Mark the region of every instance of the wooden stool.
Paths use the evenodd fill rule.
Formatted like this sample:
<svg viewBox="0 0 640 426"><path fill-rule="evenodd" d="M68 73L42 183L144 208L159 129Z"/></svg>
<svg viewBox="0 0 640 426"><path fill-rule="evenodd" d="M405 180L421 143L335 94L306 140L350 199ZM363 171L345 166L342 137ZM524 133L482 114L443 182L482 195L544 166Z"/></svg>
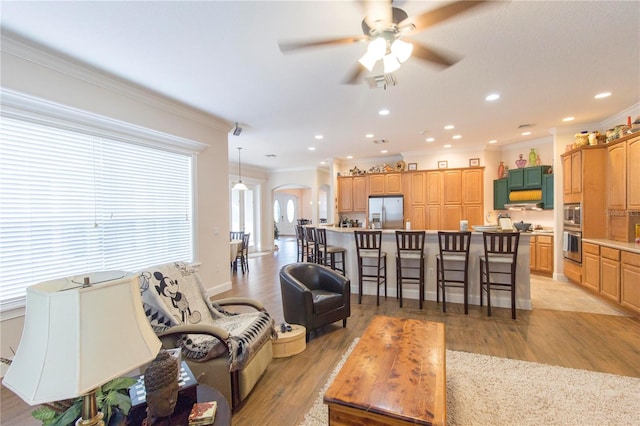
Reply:
<svg viewBox="0 0 640 426"><path fill-rule="evenodd" d="M273 349L273 358L283 358L292 356L300 353L306 349L306 329L304 326L295 324L290 324L292 330L283 333L279 328L277 329L278 339L272 341Z"/></svg>
<svg viewBox="0 0 640 426"><path fill-rule="evenodd" d="M403 297L402 292L403 284L417 284L419 288L419 308L422 309L424 297L425 281L424 267L425 263L424 249L425 235L425 231L396 231L396 244L397 248L396 257L396 276L397 292L399 299L399 306L403 307Z"/></svg>
<svg viewBox="0 0 640 426"><path fill-rule="evenodd" d="M491 316L491 309L490 294L491 290L506 291L511 291L511 297L512 319L516 320L516 267L520 232L503 232L499 233L483 232L484 250L484 255L480 256L480 306L483 306L483 292L486 292L487 298L488 316ZM508 281L498 281L495 279L506 276Z"/></svg>
<svg viewBox="0 0 640 426"><path fill-rule="evenodd" d="M326 228L316 228L316 246L318 263L329 267L333 270L339 271L342 275L346 275L345 270L345 249L342 247L327 245ZM336 255L340 255L339 259L336 259Z"/></svg>

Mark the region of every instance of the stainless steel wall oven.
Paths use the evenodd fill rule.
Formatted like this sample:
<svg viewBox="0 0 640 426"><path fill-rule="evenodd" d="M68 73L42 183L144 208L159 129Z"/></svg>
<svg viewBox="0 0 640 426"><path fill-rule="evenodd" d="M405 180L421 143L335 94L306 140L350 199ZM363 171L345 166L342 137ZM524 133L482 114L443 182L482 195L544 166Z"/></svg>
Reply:
<svg viewBox="0 0 640 426"><path fill-rule="evenodd" d="M563 257L577 263L582 264L582 229L581 204L565 204L563 210L564 214L563 219Z"/></svg>

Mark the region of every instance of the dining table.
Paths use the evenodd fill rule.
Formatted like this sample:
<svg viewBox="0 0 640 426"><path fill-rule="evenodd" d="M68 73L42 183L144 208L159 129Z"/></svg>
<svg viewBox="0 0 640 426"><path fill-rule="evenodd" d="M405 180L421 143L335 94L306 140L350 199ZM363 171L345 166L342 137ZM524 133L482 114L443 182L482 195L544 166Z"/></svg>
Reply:
<svg viewBox="0 0 640 426"><path fill-rule="evenodd" d="M241 248L242 244L242 240L231 240L230 243L230 262L232 263L235 261L238 254Z"/></svg>

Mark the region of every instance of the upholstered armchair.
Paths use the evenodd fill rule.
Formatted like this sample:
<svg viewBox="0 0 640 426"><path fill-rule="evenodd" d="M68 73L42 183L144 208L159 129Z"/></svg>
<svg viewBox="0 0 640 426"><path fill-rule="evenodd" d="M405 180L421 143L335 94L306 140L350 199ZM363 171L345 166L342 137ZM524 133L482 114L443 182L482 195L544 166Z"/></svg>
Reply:
<svg viewBox="0 0 640 426"><path fill-rule="evenodd" d="M147 318L166 349L181 348L182 357L188 364L198 381L218 389L223 394L234 410L247 397L272 360L272 338L276 336L274 321L259 302L245 298L210 300L196 271L188 264L177 262L148 268L140 273L140 289ZM232 306L244 306L232 313L224 308Z"/></svg>
<svg viewBox="0 0 640 426"><path fill-rule="evenodd" d="M304 325L306 329L306 340L309 340L310 332L322 326L341 320L343 321L343 327L346 327L347 319L350 315L350 280L327 267L317 264L305 262L286 265L280 271L280 278L284 318L287 323Z"/></svg>

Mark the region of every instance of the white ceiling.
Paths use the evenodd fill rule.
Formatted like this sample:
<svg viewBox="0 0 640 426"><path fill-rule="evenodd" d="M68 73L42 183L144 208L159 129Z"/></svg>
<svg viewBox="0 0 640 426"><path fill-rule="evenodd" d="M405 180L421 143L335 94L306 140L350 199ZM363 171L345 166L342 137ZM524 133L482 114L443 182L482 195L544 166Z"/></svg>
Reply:
<svg viewBox="0 0 640 426"><path fill-rule="evenodd" d="M366 10L361 2L349 1L188 1L22 2L0 2L2 28L231 122L240 122L244 130L239 137L229 136L229 160L237 161L237 146L243 147L242 163L271 168L318 166L320 161L353 155L355 159L439 150L448 142L456 149L479 149L495 138L498 146L548 136L548 129L567 125L560 120L568 115L576 118L572 125L599 122L640 101L640 1L525 1L501 2L478 8L419 33L413 39L461 56L462 60L445 71L412 57L394 74L399 84L385 89L370 89L364 81L358 85L341 84L366 49L365 43L319 48L283 55L278 46L278 41L298 41L362 35L360 24ZM393 2L412 17L443 3L405 0ZM387 139L389 154L380 154L380 147L364 137L372 132L376 139ZM531 124L532 136L522 137L520 124ZM614 93L608 99L596 100L594 95L605 90ZM496 91L502 97L491 104L484 97ZM384 118L376 113L383 106L392 112ZM447 123L457 126L452 132L442 129ZM424 141L429 135L436 139L432 144ZM325 135L323 140L313 139L316 134ZM452 140L452 134L460 134L462 139Z"/></svg>

